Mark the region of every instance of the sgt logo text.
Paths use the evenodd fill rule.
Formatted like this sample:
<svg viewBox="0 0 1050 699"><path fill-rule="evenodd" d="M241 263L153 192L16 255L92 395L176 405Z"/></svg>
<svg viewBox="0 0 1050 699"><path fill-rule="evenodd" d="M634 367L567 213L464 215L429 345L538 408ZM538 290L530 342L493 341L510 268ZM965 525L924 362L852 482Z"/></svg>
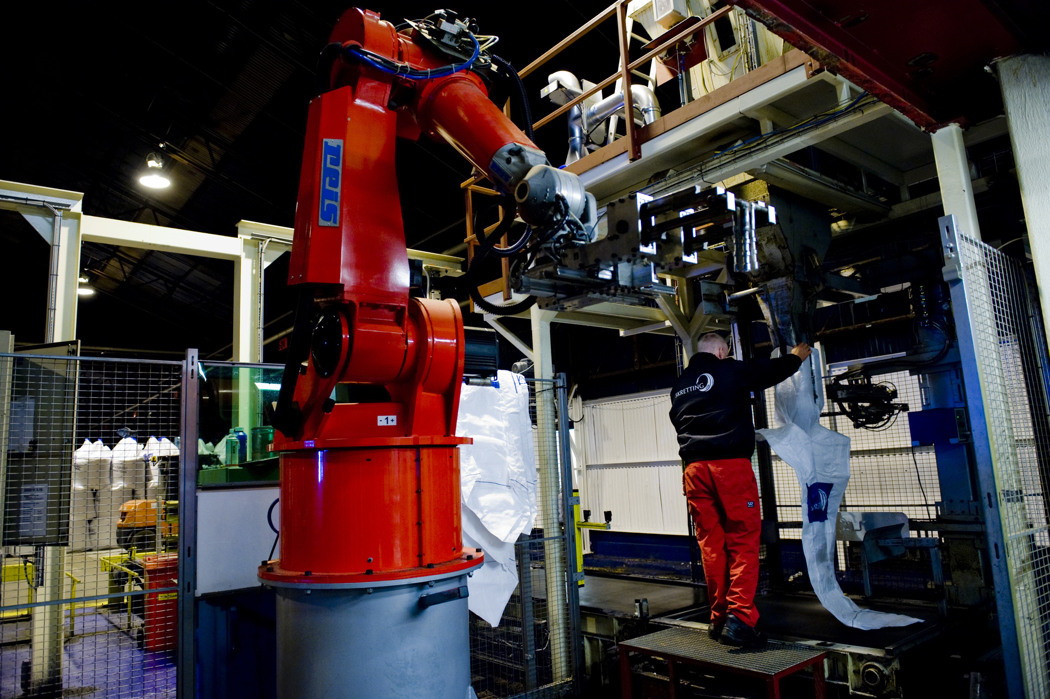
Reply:
<svg viewBox="0 0 1050 699"><path fill-rule="evenodd" d="M341 174L343 143L342 139L323 139L322 148L320 183L320 196L318 218L319 226L335 227L339 225Z"/></svg>

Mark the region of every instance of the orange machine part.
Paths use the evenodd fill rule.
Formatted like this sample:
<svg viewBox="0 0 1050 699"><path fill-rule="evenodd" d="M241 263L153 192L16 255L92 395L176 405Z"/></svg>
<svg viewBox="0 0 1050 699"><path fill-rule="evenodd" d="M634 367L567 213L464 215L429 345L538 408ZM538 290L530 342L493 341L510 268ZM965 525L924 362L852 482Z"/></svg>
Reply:
<svg viewBox="0 0 1050 699"><path fill-rule="evenodd" d="M462 556L459 455L455 444L448 446L342 449L282 453L281 474L281 571L325 576L382 574L446 563Z"/></svg>

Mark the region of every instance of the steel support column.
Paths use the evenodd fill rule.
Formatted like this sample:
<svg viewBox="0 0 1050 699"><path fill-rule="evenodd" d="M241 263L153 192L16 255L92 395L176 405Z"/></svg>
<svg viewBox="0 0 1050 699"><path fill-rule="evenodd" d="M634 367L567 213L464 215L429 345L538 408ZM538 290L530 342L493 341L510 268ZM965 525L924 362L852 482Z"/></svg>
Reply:
<svg viewBox="0 0 1050 699"><path fill-rule="evenodd" d="M969 166L962 130L957 124L951 124L931 134L937 172L945 215L955 215L958 226L969 236L979 240L981 236L979 227Z"/></svg>
<svg viewBox="0 0 1050 699"><path fill-rule="evenodd" d="M559 458L561 462L562 498L562 511L564 516L565 549L564 553L565 571L564 582L568 599L568 637L570 645L569 653L572 659L573 679L577 694L582 688L583 651L578 627L580 622L579 598L576 569L576 548L579 544L575 538L576 527L569 525L569 513L573 511L574 504L578 504L578 498L574 503L571 446L569 435L568 380L566 374L560 372L555 379L558 403Z"/></svg>
<svg viewBox="0 0 1050 699"><path fill-rule="evenodd" d="M179 525L177 621L178 631L177 660L176 665L177 696L189 699L196 696L196 601L195 597L196 579L196 557L197 499L196 495L198 460L197 454L199 389L198 377L199 363L197 349L189 349L186 354L182 380L182 401L179 482Z"/></svg>
<svg viewBox="0 0 1050 699"><path fill-rule="evenodd" d="M555 398L551 335L551 325L557 314L553 312L541 310L533 306L531 313L535 384L537 425L537 462L539 482L539 526L544 529L547 597L554 682L570 679L572 671L569 643L571 621L567 617L566 563L564 542L559 536L561 525L559 520L560 502L558 451L555 433Z"/></svg>
<svg viewBox="0 0 1050 699"><path fill-rule="evenodd" d="M976 240L966 231L960 231L955 217L948 215L937 220L945 260L944 277L950 288L951 300L964 376L964 384L970 419L971 439L977 466L978 484L982 495L980 499L987 538L988 561L992 574L1008 695L1010 699L1022 699L1025 695L1022 682L1023 677L1006 544L1001 513L1003 503L995 477L992 435L985 409L986 398L982 380L979 347L974 332L974 319L968 297L976 291L968 289L964 271L961 232Z"/></svg>
<svg viewBox="0 0 1050 699"><path fill-rule="evenodd" d="M1050 142L1047 138L1050 124L1050 57L1039 55L1019 55L995 63L1000 82L1028 232L1028 236L1039 292L1044 327L1050 327L1050 199L1046 196L1050 188Z"/></svg>

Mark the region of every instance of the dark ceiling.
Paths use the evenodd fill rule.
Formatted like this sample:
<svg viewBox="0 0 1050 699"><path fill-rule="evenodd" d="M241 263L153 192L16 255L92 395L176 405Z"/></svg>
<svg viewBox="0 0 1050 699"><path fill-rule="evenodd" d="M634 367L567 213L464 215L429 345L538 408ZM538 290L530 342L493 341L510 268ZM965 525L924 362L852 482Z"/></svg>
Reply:
<svg viewBox="0 0 1050 699"><path fill-rule="evenodd" d="M0 65L7 66L0 145L0 178L83 192L87 214L232 236L240 219L292 226L307 108L314 91L316 58L338 16L349 6L343 1L194 0L180 3L19 3L17 9L6 8L0 27ZM86 243L81 264L99 294L80 301L78 334L85 346L181 353L187 347L199 347L205 356L228 357L232 315L232 263ZM407 245L440 253L462 242L465 234L461 183L471 169L449 146L425 140L399 143L397 157ZM494 51L521 68L606 7L610 0L540 0L512 5L488 0L455 0L452 8L477 19L481 31L502 36ZM48 247L16 213L0 212L0 242L6 254L6 274L0 276L0 293L7 302L0 327L13 329L21 342L43 341ZM984 30L961 19L952 26L909 11L906 3L876 4L868 21L854 27L828 8L844 6L832 0L733 0L739 4L803 8L816 18L856 32L882 27L879 37L853 37L862 46L875 45L878 38L924 46L936 34L938 47L972 46L964 34ZM537 97L549 71L567 69L596 82L615 71L618 55L613 21L608 22L525 81L536 117L552 108ZM1048 5L1032 0L966 0L986 8L1029 51L1044 36L1016 18L1045 16ZM288 265L280 260L267 276L267 336L288 326L288 297L282 278ZM168 190L147 190L137 183L149 152L161 152L173 184ZM392 20L425 16L440 6L430 2L377 0L370 7ZM566 149L564 125L559 119L538 134L538 143L559 163ZM989 104L979 92L965 92L973 101ZM895 40L894 21L909 29Z"/></svg>
<svg viewBox="0 0 1050 699"><path fill-rule="evenodd" d="M0 33L0 60L9 68L0 150L0 178L83 192L86 214L233 236L240 219L292 226L307 106L313 94L316 58L338 16L350 5L343 1L215 0L175 3L21 3L17 11L6 10ZM214 260L85 243L81 264L100 293L81 301L78 333L84 345L179 351L190 345L220 356L230 341L232 264ZM418 143L399 142L398 163L408 246L440 252L462 242L464 209L459 183L470 175L470 168L449 146L424 140ZM494 52L521 67L603 9L608 0L544 0L516 6L513 15L504 3L459 0L454 9L477 18L481 31L502 36ZM38 292L47 270L47 247L16 214L0 215L0 243L21 257L0 282L0 292L25 298L2 326L13 328L19 341L43 341L44 294ZM563 60L586 64L586 53L601 47L609 59L601 77L616 70L612 22ZM380 0L369 6L391 20L426 16L439 6L429 2ZM148 190L137 183L149 152L161 153L173 185L165 190ZM552 125L540 140L544 148L564 150L564 133ZM287 310L280 288L274 288L266 318L280 318ZM537 103L541 75L528 83Z"/></svg>
<svg viewBox="0 0 1050 699"><path fill-rule="evenodd" d="M1045 51L1050 45L1045 29L1050 20L1050 4L1043 0L887 0L872 3L859 0L731 0L794 46L817 58L825 67L857 84L928 130L952 121L973 125L1002 112L998 86L983 73L994 60L1019 53Z"/></svg>

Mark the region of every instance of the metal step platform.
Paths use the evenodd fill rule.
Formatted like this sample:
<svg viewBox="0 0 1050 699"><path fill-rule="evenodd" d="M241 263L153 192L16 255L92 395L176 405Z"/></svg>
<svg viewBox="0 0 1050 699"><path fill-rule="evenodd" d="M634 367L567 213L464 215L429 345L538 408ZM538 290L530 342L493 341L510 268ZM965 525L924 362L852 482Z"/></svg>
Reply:
<svg viewBox="0 0 1050 699"><path fill-rule="evenodd" d="M633 695L631 663L631 653L664 659L668 664L669 696L673 699L677 694L676 664L680 663L698 666L714 672L725 672L754 678L765 682L768 698L780 698L780 679L812 667L815 697L822 699L826 693L823 661L827 653L822 650L790 643L772 642L762 649L743 649L722 645L708 637L705 631L688 628L670 628L619 643L622 699L630 699Z"/></svg>

